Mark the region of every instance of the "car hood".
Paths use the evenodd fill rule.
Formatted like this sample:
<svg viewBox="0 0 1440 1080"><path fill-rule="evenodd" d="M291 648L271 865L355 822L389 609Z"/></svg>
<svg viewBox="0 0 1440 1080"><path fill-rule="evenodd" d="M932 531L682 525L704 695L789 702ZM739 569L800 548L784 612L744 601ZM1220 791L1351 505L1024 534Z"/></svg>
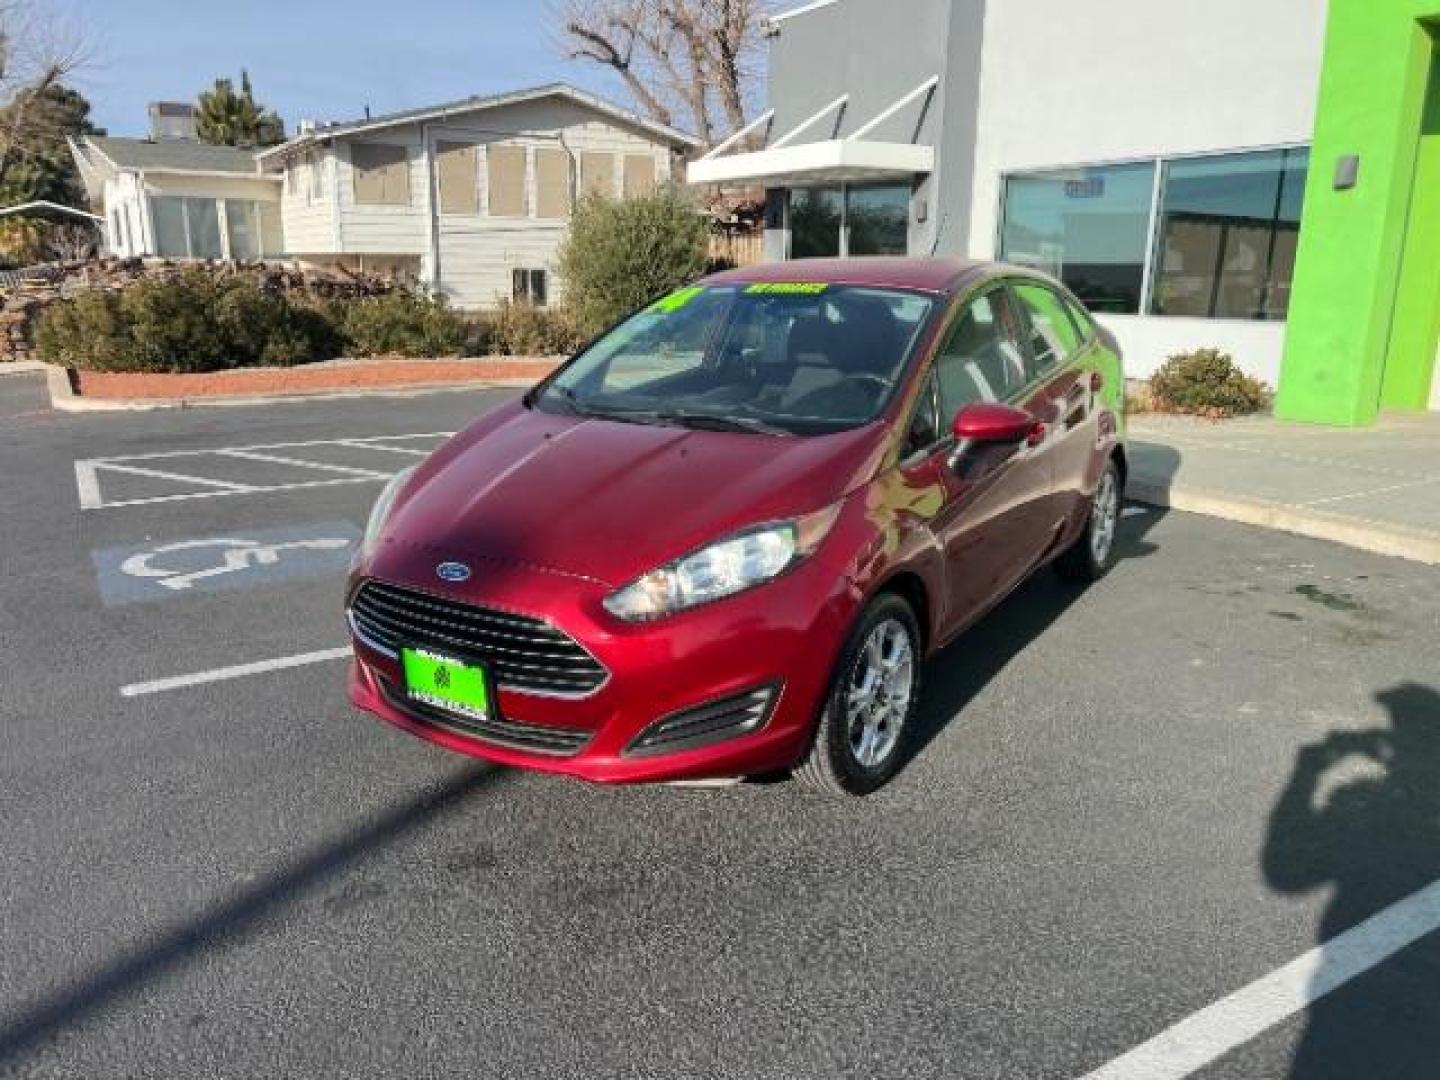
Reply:
<svg viewBox="0 0 1440 1080"><path fill-rule="evenodd" d="M502 406L450 441L422 465L397 501L382 532L382 543L424 548L441 560L474 557L525 564L619 586L710 541L753 524L791 517L828 506L873 474L884 440L880 425L829 435L805 438L708 431L552 415L532 410L517 402Z"/></svg>

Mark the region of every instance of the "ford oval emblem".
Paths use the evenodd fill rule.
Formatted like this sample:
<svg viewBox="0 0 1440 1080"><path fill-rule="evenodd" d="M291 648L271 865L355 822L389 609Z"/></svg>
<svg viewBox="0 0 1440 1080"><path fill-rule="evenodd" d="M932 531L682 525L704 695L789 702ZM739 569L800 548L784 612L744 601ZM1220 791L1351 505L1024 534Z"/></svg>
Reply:
<svg viewBox="0 0 1440 1080"><path fill-rule="evenodd" d="M455 583L467 581L472 575L471 568L463 563L455 562L443 562L436 567L437 576L445 581Z"/></svg>

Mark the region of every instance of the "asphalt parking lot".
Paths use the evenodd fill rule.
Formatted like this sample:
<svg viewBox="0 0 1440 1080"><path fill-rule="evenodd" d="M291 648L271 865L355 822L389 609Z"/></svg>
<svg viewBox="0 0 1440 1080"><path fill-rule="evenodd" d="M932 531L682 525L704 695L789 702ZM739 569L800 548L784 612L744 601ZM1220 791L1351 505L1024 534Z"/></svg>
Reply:
<svg viewBox="0 0 1440 1080"><path fill-rule="evenodd" d="M49 413L36 378L0 378L0 821L0 1074L24 1076L386 1076L1083 1077L1429 1077L1440 1059L1440 902L1422 892L1440 877L1440 576L1431 568L1197 517L1138 510L1124 519L1122 564L1088 592L1040 576L928 667L920 746L895 783L867 801L831 801L779 782L713 790L589 787L575 781L497 770L440 751L353 712L343 696L342 569L381 480L502 397L479 392L88 417Z"/></svg>

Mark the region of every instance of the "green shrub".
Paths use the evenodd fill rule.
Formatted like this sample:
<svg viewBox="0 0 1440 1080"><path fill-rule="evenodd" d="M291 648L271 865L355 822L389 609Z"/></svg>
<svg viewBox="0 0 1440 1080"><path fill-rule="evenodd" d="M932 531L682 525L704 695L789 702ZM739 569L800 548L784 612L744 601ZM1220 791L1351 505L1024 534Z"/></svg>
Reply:
<svg viewBox="0 0 1440 1080"><path fill-rule="evenodd" d="M491 352L498 355L543 357L573 353L583 342L572 313L566 308L544 308L525 303L505 301L491 316L489 347Z"/></svg>
<svg viewBox="0 0 1440 1080"><path fill-rule="evenodd" d="M582 335L593 335L631 311L701 276L707 267L708 227L691 202L680 192L668 188L652 196L618 201L594 195L581 199L575 209L568 238L560 251L560 266L577 327Z"/></svg>
<svg viewBox="0 0 1440 1080"><path fill-rule="evenodd" d="M68 301L50 305L40 316L35 328L35 346L40 359L48 363L102 371L131 370L128 329L121 314L117 294L88 290Z"/></svg>
<svg viewBox="0 0 1440 1080"><path fill-rule="evenodd" d="M340 327L352 356L379 356L395 354L410 356L455 356L465 352L470 331L465 320L448 307L443 299L421 297L398 291L380 297L332 302L327 309L332 319Z"/></svg>
<svg viewBox="0 0 1440 1080"><path fill-rule="evenodd" d="M126 287L120 294L120 311L129 332L129 363L136 370L163 372L204 372L233 367L238 362L216 314L217 290L213 279L201 270L187 270L173 280L142 280Z"/></svg>
<svg viewBox="0 0 1440 1080"><path fill-rule="evenodd" d="M1271 393L1263 383L1239 370L1229 355L1216 349L1208 348L1171 356L1148 381L1152 407L1159 411L1192 414L1216 418L1245 415L1267 410L1271 403Z"/></svg>

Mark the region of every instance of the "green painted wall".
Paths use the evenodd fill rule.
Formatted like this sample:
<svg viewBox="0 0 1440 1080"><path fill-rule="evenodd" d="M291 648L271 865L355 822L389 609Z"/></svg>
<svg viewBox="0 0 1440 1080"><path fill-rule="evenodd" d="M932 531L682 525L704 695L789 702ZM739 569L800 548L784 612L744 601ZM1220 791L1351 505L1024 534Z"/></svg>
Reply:
<svg viewBox="0 0 1440 1080"><path fill-rule="evenodd" d="M1394 310L1384 367L1381 406L1393 409L1425 409L1428 405L1437 338L1440 327L1440 64L1432 64L1416 163Z"/></svg>
<svg viewBox="0 0 1440 1080"><path fill-rule="evenodd" d="M1425 261L1440 260L1440 247L1423 215L1409 213L1435 44L1420 20L1440 16L1440 0L1331 0L1316 125L1276 413L1283 418L1344 425L1373 423L1388 383L1397 396L1423 377L1419 370L1397 368L1387 380L1386 365L1409 223L1417 222L1404 313L1421 310L1420 322L1429 318L1423 283ZM1359 184L1346 192L1333 190L1333 172L1338 157L1360 155ZM1422 349L1402 339L1396 362L1417 365ZM1406 330L1411 339L1422 332Z"/></svg>

